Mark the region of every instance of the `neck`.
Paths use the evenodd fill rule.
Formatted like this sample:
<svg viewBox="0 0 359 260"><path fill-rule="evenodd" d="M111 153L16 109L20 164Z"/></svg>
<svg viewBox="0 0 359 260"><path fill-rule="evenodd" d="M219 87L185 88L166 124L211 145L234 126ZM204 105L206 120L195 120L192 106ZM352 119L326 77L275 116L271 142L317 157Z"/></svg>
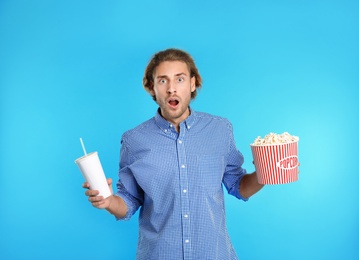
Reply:
<svg viewBox="0 0 359 260"><path fill-rule="evenodd" d="M159 109L159 112L162 117L173 125L178 133L180 132L180 123L187 119L190 115L191 114L191 110L188 106L186 110L182 115L181 115L178 117L168 117L164 116L161 109Z"/></svg>

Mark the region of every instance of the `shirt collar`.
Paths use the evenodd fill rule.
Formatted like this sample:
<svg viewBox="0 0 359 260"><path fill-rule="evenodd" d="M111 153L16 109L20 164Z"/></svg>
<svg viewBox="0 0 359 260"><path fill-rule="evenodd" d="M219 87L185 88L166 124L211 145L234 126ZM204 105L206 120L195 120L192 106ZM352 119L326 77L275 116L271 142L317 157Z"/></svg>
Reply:
<svg viewBox="0 0 359 260"><path fill-rule="evenodd" d="M154 118L156 123L162 130L166 132L167 131L170 129L174 129L173 126L173 124L169 122L161 116L160 112L160 108L159 107ZM182 125L184 124L188 131L191 127L192 127L195 121L196 116L196 112L192 109L189 106L190 111L190 115L182 122L179 124Z"/></svg>

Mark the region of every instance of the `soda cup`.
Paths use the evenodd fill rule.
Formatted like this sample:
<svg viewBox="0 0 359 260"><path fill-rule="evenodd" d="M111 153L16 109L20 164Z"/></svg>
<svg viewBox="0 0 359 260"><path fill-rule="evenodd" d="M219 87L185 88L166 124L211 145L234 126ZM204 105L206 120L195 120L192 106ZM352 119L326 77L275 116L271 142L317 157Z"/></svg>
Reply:
<svg viewBox="0 0 359 260"><path fill-rule="evenodd" d="M106 178L97 152L92 152L81 157L75 160L75 162L78 166L81 172L85 179L90 185L90 189L100 191L99 196L103 196L105 198L110 197L111 193L109 186L108 186Z"/></svg>

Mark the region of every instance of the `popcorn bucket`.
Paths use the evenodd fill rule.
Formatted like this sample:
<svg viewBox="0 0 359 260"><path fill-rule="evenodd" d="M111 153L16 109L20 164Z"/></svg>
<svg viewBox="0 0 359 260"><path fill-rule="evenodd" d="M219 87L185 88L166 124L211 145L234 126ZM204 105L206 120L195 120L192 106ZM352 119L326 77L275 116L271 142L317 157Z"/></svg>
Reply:
<svg viewBox="0 0 359 260"><path fill-rule="evenodd" d="M256 145L250 144L251 148L255 166L257 175L258 182L261 184L283 184L293 182L298 180L298 141L288 143L265 145Z"/></svg>

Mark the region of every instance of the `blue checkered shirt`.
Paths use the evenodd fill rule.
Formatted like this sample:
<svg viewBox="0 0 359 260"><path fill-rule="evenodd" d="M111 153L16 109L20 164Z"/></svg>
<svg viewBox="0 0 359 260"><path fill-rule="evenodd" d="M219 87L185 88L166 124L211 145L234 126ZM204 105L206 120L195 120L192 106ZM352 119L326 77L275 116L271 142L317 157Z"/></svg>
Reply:
<svg viewBox="0 0 359 260"><path fill-rule="evenodd" d="M244 160L242 155L236 148L231 124L227 119L191 110L190 116L180 124L180 132L176 132L174 126L163 118L158 112L154 117L135 128L124 133L122 137L121 146L119 178L116 195L121 197L127 205L128 211L124 219L129 219L140 207L139 220L139 231L137 259L207 259L238 259L231 243L226 227L224 197L222 182L229 194L246 201L239 193L239 184L246 171L241 167Z"/></svg>

